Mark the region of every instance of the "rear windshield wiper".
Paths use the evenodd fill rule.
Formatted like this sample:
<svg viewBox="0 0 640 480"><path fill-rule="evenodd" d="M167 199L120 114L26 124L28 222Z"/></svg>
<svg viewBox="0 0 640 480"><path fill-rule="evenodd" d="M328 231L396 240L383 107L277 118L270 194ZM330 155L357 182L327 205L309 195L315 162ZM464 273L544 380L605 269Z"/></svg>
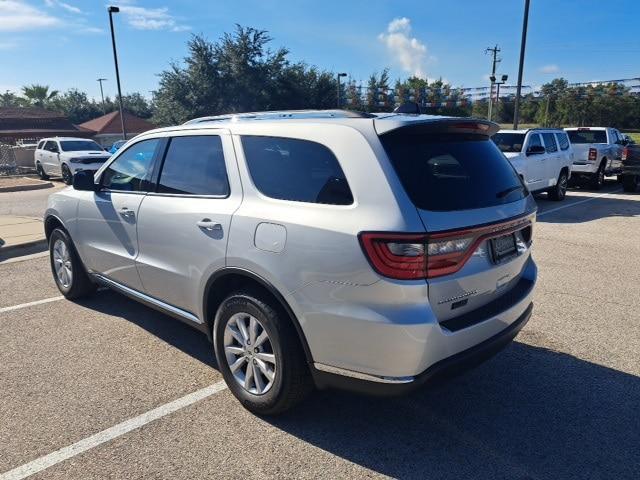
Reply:
<svg viewBox="0 0 640 480"><path fill-rule="evenodd" d="M496 196L497 198L501 198L505 197L511 193L521 189L524 190L524 188L522 185L518 185L506 189L502 191L497 193Z"/></svg>

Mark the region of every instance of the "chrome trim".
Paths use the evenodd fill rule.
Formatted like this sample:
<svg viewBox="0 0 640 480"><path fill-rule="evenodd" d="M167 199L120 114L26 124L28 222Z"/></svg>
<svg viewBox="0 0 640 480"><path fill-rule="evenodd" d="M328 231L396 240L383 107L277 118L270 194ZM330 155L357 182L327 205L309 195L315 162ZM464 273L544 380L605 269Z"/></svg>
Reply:
<svg viewBox="0 0 640 480"><path fill-rule="evenodd" d="M192 314L179 308L163 302L155 298L130 288L101 275L96 273L91 273L98 281L106 286L114 288L127 295L151 304L165 311L170 314L198 324L204 324L199 318Z"/></svg>
<svg viewBox="0 0 640 480"><path fill-rule="evenodd" d="M314 367L318 370L329 373L372 382L388 384L407 384L412 382L416 379L412 376L400 377L396 377L378 376L354 371L331 366L315 362Z"/></svg>

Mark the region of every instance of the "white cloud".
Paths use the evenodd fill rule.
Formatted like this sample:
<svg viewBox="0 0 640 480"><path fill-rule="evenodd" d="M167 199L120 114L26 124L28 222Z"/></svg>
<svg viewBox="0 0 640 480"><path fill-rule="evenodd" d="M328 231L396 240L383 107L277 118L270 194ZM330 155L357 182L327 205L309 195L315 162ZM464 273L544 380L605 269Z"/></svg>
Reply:
<svg viewBox="0 0 640 480"><path fill-rule="evenodd" d="M38 29L54 27L61 25L61 21L57 18L50 15L22 1L14 0L2 0L0 3L0 31L18 31Z"/></svg>
<svg viewBox="0 0 640 480"><path fill-rule="evenodd" d="M559 68L558 65L554 64L550 64L544 66L539 69L540 73L549 74L551 74L559 72Z"/></svg>
<svg viewBox="0 0 640 480"><path fill-rule="evenodd" d="M85 13L81 9L77 7L64 2L59 0L45 0L46 6L51 8L58 7L62 8L68 12L76 14L80 14Z"/></svg>
<svg viewBox="0 0 640 480"><path fill-rule="evenodd" d="M386 46L389 53L405 72L422 78L426 78L426 71L427 49L426 45L416 38L411 36L411 22L409 18L403 17L393 19L388 25L386 33L381 33L378 37Z"/></svg>
<svg viewBox="0 0 640 480"><path fill-rule="evenodd" d="M128 23L134 28L142 30L168 30L176 32L190 30L190 26L179 24L176 20L169 12L168 7L148 8L136 6L121 6L120 10L126 17Z"/></svg>

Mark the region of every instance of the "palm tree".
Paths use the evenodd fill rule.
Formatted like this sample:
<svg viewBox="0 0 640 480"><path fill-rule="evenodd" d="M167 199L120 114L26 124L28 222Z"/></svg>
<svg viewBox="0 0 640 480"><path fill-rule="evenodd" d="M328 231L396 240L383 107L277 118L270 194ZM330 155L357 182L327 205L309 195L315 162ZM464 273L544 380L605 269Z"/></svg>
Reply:
<svg viewBox="0 0 640 480"><path fill-rule="evenodd" d="M22 92L28 103L33 106L44 107L48 104L60 93L56 90L49 91L49 86L34 84L31 85L22 87Z"/></svg>

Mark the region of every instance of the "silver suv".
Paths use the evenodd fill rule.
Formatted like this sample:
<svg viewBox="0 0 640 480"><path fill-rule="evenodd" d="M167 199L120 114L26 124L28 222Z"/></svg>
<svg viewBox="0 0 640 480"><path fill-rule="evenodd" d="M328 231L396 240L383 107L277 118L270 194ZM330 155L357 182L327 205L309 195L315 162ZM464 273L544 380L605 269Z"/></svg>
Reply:
<svg viewBox="0 0 640 480"><path fill-rule="evenodd" d="M150 131L131 140L94 175L84 171L74 176L74 188L51 195L44 221L55 282L68 299L94 292L96 285L107 286L181 320L209 335L220 370L233 394L252 412L271 415L290 408L314 387L336 387L381 394L402 393L432 379L477 364L510 342L530 317L537 270L530 251L536 205L517 173L490 139L498 126L484 120L396 114L371 115L337 111L259 113L196 119L184 125Z"/></svg>

